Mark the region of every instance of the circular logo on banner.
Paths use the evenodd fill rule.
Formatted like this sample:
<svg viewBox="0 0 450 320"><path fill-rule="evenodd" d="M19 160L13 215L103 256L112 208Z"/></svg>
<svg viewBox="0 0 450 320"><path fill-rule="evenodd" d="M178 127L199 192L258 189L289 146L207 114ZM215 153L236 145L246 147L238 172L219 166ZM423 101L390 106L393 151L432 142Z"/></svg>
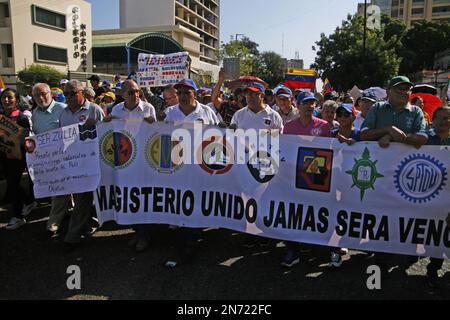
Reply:
<svg viewBox="0 0 450 320"><path fill-rule="evenodd" d="M395 173L394 179L395 187L402 197L411 202L416 203L425 203L436 197L446 184L447 176L447 171L443 164L432 156L420 154L416 154L410 156L402 161Z"/></svg>
<svg viewBox="0 0 450 320"><path fill-rule="evenodd" d="M370 189L375 189L375 185L376 181L380 178L384 178L384 176L378 172L377 166L378 160L372 160L370 152L368 148L365 148L361 159L355 159L355 163L351 171L346 171L346 173L352 176L353 183L352 188L356 186L360 191L360 198L362 202L366 191Z"/></svg>
<svg viewBox="0 0 450 320"><path fill-rule="evenodd" d="M274 160L270 154L264 151L259 151L250 158L247 164L247 166L251 174L258 182L262 183L266 183L273 179L273 178L278 172L279 167L275 160Z"/></svg>
<svg viewBox="0 0 450 320"><path fill-rule="evenodd" d="M137 145L132 135L125 131L119 132L108 131L100 140L100 154L103 161L107 164L112 167L116 167L120 169L124 168L130 165L134 160L136 156Z"/></svg>
<svg viewBox="0 0 450 320"><path fill-rule="evenodd" d="M234 157L234 153L231 145L227 142L225 137L212 137L208 140L203 141L201 146L197 152L197 159L200 166L203 170L212 175L219 175L224 174L231 170L233 163Z"/></svg>
<svg viewBox="0 0 450 320"><path fill-rule="evenodd" d="M173 142L171 135L163 135L157 134L152 136L147 144L146 151L146 158L151 167L161 173L170 174L179 169L183 164L181 159L182 155L181 149L179 156L179 162L172 160L172 153L174 149L180 142Z"/></svg>

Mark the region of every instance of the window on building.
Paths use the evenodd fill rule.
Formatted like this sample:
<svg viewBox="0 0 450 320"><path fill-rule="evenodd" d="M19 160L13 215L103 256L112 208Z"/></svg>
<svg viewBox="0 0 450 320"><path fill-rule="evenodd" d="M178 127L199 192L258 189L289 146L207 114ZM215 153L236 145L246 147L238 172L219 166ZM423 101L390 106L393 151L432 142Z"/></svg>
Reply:
<svg viewBox="0 0 450 320"><path fill-rule="evenodd" d="M432 15L434 16L445 15L449 15L450 13L450 6L443 6L441 7L434 7L432 11Z"/></svg>
<svg viewBox="0 0 450 320"><path fill-rule="evenodd" d="M1 44L0 47L0 53L1 67L8 68L10 68L12 65L12 45L10 44Z"/></svg>
<svg viewBox="0 0 450 320"><path fill-rule="evenodd" d="M13 45L9 44L4 45L6 46L6 54L7 58L11 58L13 57L12 52L12 46Z"/></svg>
<svg viewBox="0 0 450 320"><path fill-rule="evenodd" d="M10 16L9 9L9 7L7 3L5 4L3 4L4 17L7 18L11 17Z"/></svg>
<svg viewBox="0 0 450 320"><path fill-rule="evenodd" d="M33 23L44 26L54 28L61 30L66 30L66 15L62 14L32 5Z"/></svg>
<svg viewBox="0 0 450 320"><path fill-rule="evenodd" d="M412 11L412 16L415 17L422 17L424 13L424 9L422 8L413 8Z"/></svg>
<svg viewBox="0 0 450 320"><path fill-rule="evenodd" d="M67 64L68 60L67 55L67 49L59 48L52 47L39 44L34 44L35 54L35 60L38 62L42 62L58 64Z"/></svg>

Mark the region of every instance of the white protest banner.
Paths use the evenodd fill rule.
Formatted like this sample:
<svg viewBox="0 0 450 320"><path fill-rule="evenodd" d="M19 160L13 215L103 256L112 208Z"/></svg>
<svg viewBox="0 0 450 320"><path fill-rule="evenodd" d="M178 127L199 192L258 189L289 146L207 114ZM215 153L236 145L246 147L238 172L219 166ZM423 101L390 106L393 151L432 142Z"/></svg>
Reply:
<svg viewBox="0 0 450 320"><path fill-rule="evenodd" d="M24 129L3 115L0 115L0 152L4 153L8 159L22 159L22 155L20 147L23 141L24 135Z"/></svg>
<svg viewBox="0 0 450 320"><path fill-rule="evenodd" d="M92 191L96 189L100 180L100 166L97 133L95 127L89 129L81 125L72 125L30 137L27 141L31 153L27 153L27 164L30 175L34 184L34 192L36 198L42 198L50 196L62 195Z"/></svg>
<svg viewBox="0 0 450 320"><path fill-rule="evenodd" d="M184 79L188 78L189 65L188 60L189 54L186 52L181 52L165 55L157 55L140 53L138 57L138 65L137 78L138 84L142 87L152 87L165 86L171 84L175 84Z"/></svg>
<svg viewBox="0 0 450 320"><path fill-rule="evenodd" d="M160 124L114 122L98 126L102 177L94 197L100 222L113 220L120 224L160 223L196 227L221 227L272 238L363 250L438 257L450 257L450 228L445 221L448 215L450 153L447 147L426 146L419 150L405 145L393 144L388 150L380 149L377 143L361 142L349 147L335 139L295 136L280 136L278 149L274 140L267 144L267 151L257 151L251 146L242 148L244 155L239 151L241 138L228 134L225 139L219 136L222 131L216 128L205 128L201 131ZM172 156L172 150L177 154L185 156L182 160ZM196 165L187 154L198 160ZM251 145L263 145L260 140ZM171 139L179 135L184 139Z"/></svg>

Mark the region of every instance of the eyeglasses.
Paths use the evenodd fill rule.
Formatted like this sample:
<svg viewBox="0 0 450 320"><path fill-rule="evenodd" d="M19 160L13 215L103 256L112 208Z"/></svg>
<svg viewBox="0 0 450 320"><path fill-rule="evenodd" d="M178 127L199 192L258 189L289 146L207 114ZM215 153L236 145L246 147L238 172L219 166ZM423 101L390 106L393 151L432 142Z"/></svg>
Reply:
<svg viewBox="0 0 450 320"><path fill-rule="evenodd" d="M351 113L345 112L340 112L335 115L338 117L342 117L349 118L351 117Z"/></svg>
<svg viewBox="0 0 450 320"><path fill-rule="evenodd" d="M194 91L192 90L177 90L177 94L180 95L191 95L189 94L194 93Z"/></svg>
<svg viewBox="0 0 450 320"><path fill-rule="evenodd" d="M138 94L140 95L141 94L141 90L139 89L130 89L132 90L128 90L127 93L129 96L135 95Z"/></svg>
<svg viewBox="0 0 450 320"><path fill-rule="evenodd" d="M49 94L51 93L49 92L35 92L34 95L40 97L44 97L48 95Z"/></svg>
<svg viewBox="0 0 450 320"><path fill-rule="evenodd" d="M70 98L75 96L80 92L82 91L80 90L76 91L64 92L64 96L67 98Z"/></svg>

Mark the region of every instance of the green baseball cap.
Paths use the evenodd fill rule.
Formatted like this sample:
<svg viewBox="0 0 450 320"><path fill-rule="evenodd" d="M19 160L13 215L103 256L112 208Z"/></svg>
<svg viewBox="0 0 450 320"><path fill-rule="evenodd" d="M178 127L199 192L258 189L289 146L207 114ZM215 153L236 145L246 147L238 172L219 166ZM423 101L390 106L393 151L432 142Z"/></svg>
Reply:
<svg viewBox="0 0 450 320"><path fill-rule="evenodd" d="M392 78L389 83L389 88L391 88L404 83L409 84L411 87L415 85L410 81L408 77L404 76L398 76L393 78Z"/></svg>

